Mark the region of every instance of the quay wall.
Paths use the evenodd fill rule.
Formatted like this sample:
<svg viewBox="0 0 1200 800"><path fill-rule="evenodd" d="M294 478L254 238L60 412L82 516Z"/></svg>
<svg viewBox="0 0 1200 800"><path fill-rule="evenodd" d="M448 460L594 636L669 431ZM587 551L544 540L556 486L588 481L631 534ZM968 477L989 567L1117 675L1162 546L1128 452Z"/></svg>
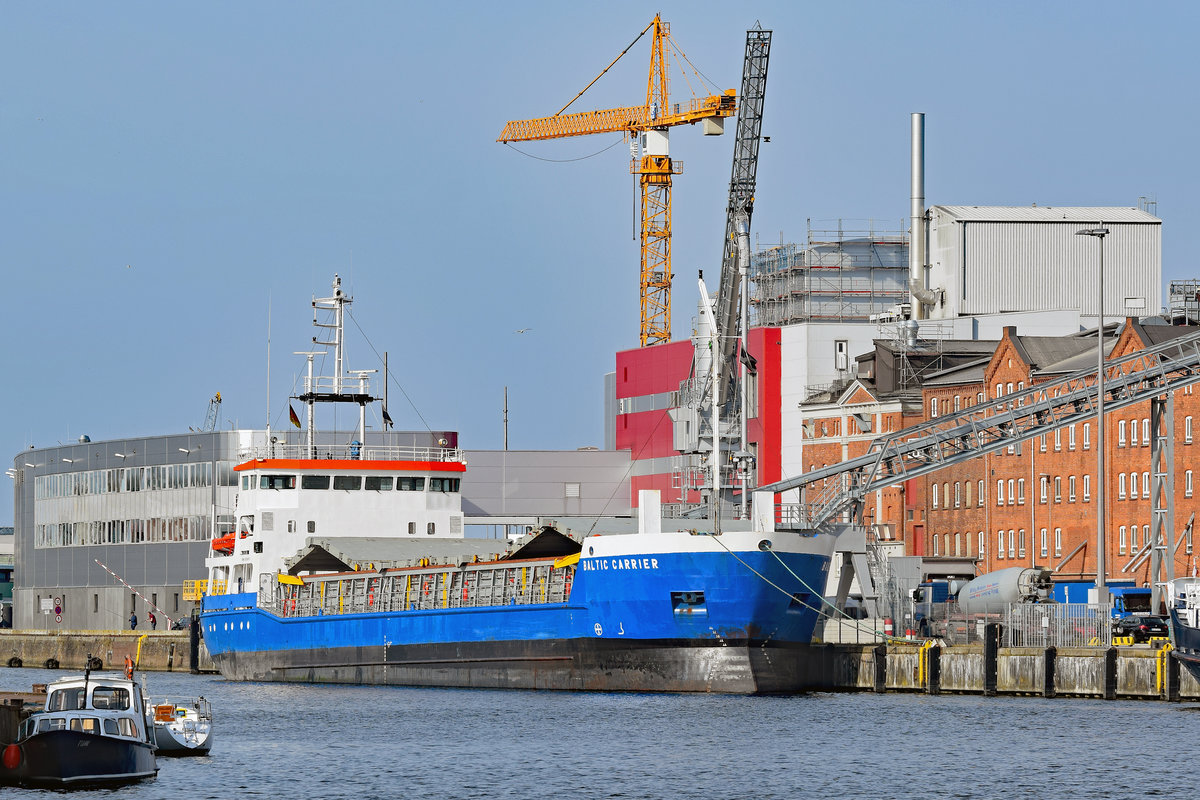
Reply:
<svg viewBox="0 0 1200 800"><path fill-rule="evenodd" d="M828 663L825 668L814 666L804 671L811 679L811 691L886 691L1056 697L1085 697L1109 699L1200 700L1200 685L1170 654L1170 650L1139 646L1112 648L1040 648L1022 647L1004 648L984 645L942 646L900 642L886 645L834 644L814 645L804 658ZM868 676L882 673L886 678L872 686Z"/></svg>
<svg viewBox="0 0 1200 800"><path fill-rule="evenodd" d="M89 655L100 660L103 670L123 670L125 657L138 658L138 641L142 639L139 670L189 672L194 665L201 672L216 672L215 668L201 639L193 645L188 631L159 631L138 633L133 631L22 631L6 629L0 631L0 669L18 664L31 668L57 667L66 670L84 670ZM192 654L195 646L195 662Z"/></svg>

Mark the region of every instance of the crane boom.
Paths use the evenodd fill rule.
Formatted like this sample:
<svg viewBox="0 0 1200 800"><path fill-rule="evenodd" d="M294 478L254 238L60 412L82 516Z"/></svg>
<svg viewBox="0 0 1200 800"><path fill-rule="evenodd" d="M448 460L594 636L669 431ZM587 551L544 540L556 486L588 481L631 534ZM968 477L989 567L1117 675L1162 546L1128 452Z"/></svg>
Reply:
<svg viewBox="0 0 1200 800"><path fill-rule="evenodd" d="M610 132L633 134L654 132L653 142L648 142L642 157L631 164L631 172L638 175L641 189L640 347L666 342L671 338L671 194L672 176L681 172L681 164L672 162L668 154L668 130L674 126L704 122L706 135L722 133L719 121L736 113L736 96L732 90L697 98L686 104L670 104L667 92L667 56L665 44L669 36L669 26L657 15L639 37L652 29L651 56L645 104L569 114L558 113L553 116L508 122L496 141L505 142L542 140Z"/></svg>
<svg viewBox="0 0 1200 800"><path fill-rule="evenodd" d="M725 379L721 383L717 400L723 410L735 393L739 372L733 368L739 337L742 333L739 312L741 300L738 270L733 267L736 247L735 225L739 214L744 214L748 236L756 186L756 174L772 31L757 26L747 31L742 84L728 201L723 253L717 304L717 317Z"/></svg>
<svg viewBox="0 0 1200 800"><path fill-rule="evenodd" d="M815 527L859 503L870 492L934 472L1036 437L1063 427L1097 417L1096 369L1079 372L915 425L893 434L875 439L865 455L763 487L761 491L782 492L832 478L817 498L804 504L798 520L789 520L800 527ZM1103 407L1106 414L1200 382L1200 331L1105 362Z"/></svg>

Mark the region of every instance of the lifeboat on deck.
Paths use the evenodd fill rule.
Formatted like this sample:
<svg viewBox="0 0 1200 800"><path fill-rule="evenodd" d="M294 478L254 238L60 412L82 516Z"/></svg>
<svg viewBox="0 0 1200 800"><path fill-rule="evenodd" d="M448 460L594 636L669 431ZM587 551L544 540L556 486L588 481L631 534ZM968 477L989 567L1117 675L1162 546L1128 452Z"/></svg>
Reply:
<svg viewBox="0 0 1200 800"><path fill-rule="evenodd" d="M228 554L232 554L234 550L236 542L236 537L234 533L228 533L228 534L212 539L212 549L217 552Z"/></svg>

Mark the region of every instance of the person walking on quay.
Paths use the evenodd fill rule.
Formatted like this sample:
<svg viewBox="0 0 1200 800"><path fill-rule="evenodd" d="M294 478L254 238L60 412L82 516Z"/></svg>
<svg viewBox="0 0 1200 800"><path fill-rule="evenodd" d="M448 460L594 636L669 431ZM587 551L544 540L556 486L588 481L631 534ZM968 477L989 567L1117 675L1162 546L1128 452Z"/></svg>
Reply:
<svg viewBox="0 0 1200 800"><path fill-rule="evenodd" d="M156 619L155 614L151 611L148 615L148 620L152 630L156 630Z"/></svg>
<svg viewBox="0 0 1200 800"><path fill-rule="evenodd" d="M130 627L131 630L136 630L138 621L137 617L135 612L131 612L129 619Z"/></svg>

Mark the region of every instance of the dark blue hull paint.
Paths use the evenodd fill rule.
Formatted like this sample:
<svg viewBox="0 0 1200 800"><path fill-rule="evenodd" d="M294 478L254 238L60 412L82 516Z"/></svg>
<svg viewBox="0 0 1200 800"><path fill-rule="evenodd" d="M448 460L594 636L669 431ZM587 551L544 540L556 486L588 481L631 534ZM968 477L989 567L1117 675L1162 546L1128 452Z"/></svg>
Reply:
<svg viewBox="0 0 1200 800"><path fill-rule="evenodd" d="M128 783L155 776L157 772L154 750L148 742L64 730L38 733L19 743L22 753L21 764L13 771L0 769L0 782L34 786L85 786Z"/></svg>

